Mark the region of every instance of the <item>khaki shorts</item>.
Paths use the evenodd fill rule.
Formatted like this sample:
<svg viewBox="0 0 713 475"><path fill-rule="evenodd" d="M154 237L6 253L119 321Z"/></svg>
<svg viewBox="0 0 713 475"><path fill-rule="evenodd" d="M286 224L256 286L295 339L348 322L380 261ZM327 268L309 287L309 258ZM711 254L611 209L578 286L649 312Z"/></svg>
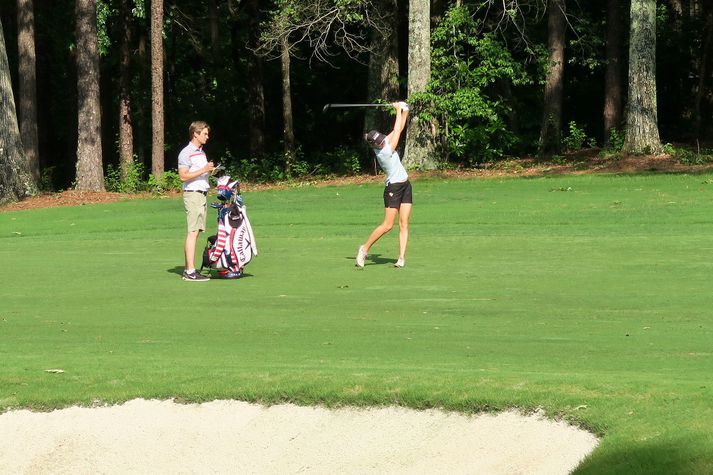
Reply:
<svg viewBox="0 0 713 475"><path fill-rule="evenodd" d="M197 192L184 192L183 195L184 207L187 219L187 232L201 231L205 231L206 224L207 204L206 197L204 194Z"/></svg>

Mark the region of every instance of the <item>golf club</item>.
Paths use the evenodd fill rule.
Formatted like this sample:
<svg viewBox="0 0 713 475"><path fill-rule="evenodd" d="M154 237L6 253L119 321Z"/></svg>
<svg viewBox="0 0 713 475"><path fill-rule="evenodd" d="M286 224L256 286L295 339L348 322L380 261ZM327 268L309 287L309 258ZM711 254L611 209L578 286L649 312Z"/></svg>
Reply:
<svg viewBox="0 0 713 475"><path fill-rule="evenodd" d="M331 108L345 108L374 107L389 107L392 105L388 103L366 103L356 104L334 103L330 103L324 105L323 112L325 112Z"/></svg>

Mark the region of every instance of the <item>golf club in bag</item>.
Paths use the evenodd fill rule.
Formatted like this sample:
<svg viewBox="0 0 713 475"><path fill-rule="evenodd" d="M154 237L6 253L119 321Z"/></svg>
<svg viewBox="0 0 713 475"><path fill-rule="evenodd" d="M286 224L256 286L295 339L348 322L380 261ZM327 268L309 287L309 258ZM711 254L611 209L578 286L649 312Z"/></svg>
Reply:
<svg viewBox="0 0 713 475"><path fill-rule="evenodd" d="M211 203L211 207L217 209L218 230L216 235L210 236L203 254L203 260L201 268L216 269L220 277L228 279L240 278L244 268L258 252L252 229L240 191L240 182L236 180L231 182L228 175L218 178L217 195L220 202Z"/></svg>

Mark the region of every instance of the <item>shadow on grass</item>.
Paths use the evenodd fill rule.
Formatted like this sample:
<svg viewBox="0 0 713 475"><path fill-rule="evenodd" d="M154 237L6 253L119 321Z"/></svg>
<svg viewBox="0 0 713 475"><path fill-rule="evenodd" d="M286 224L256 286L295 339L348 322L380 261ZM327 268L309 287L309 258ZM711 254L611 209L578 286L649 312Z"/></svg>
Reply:
<svg viewBox="0 0 713 475"><path fill-rule="evenodd" d="M653 443L652 441L628 444L626 449L604 451L600 456L595 455L587 460L572 473L576 475L605 475L609 474L614 475L624 474L673 475L708 474L712 473L713 467L708 465L709 459L703 454L696 454L694 450L690 449L690 441L682 440L669 443Z"/></svg>
<svg viewBox="0 0 713 475"><path fill-rule="evenodd" d="M367 259L365 262L365 267L372 265L393 264L397 262L397 258L386 258L379 254L369 254ZM344 258L346 259L354 261L355 257L353 256L349 256Z"/></svg>
<svg viewBox="0 0 713 475"><path fill-rule="evenodd" d="M184 266L175 266L166 270L167 273L174 274L182 277L184 270ZM211 278L217 280L238 280L246 278L252 277L255 275L244 272L241 275L239 279L223 279L215 275L215 273L211 272ZM204 268L204 273L207 272Z"/></svg>
<svg viewBox="0 0 713 475"><path fill-rule="evenodd" d="M175 267L167 269L167 272L181 276L182 276L184 269L184 267L182 266L175 266Z"/></svg>

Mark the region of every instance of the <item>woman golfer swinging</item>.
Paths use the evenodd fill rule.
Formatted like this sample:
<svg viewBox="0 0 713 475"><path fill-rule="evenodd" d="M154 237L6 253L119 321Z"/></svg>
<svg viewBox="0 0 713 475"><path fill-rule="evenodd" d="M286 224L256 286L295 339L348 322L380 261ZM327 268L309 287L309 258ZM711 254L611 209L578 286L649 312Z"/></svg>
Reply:
<svg viewBox="0 0 713 475"><path fill-rule="evenodd" d="M393 228L398 213L399 219L399 256L394 266L400 268L405 267L405 257L409 234L409 222L412 206L412 188L406 171L401 162L397 149L401 133L404 129L408 112L408 105L404 102L396 102L392 104L396 112L396 116L393 130L387 136L375 130L368 132L365 137L369 145L374 151L379 164L386 174L386 186L383 193L385 210L383 222L373 230L367 241L359 247L356 258L356 267L363 268L371 246Z"/></svg>

